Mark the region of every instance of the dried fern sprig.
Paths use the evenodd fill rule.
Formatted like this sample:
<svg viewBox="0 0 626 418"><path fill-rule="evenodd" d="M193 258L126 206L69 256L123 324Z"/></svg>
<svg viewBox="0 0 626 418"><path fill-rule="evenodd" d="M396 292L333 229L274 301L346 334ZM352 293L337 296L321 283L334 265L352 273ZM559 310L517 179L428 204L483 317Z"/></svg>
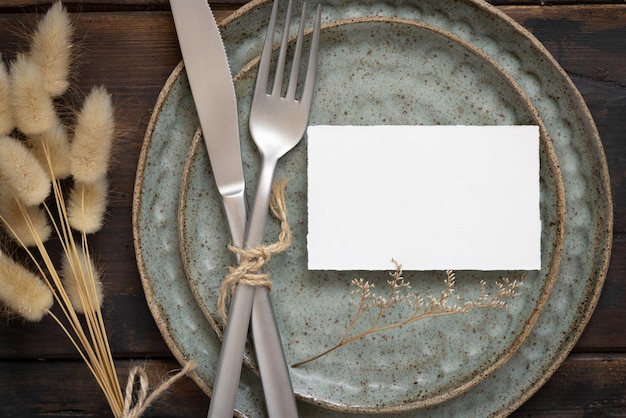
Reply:
<svg viewBox="0 0 626 418"><path fill-rule="evenodd" d="M362 279L353 279L351 284L357 288L351 294L358 295L360 299L356 314L349 324L346 331L338 343L325 351L308 359L292 365L292 367L298 367L315 360L368 335L404 326L423 319L434 317L466 313L476 309L496 308L502 309L507 307L506 299L518 296L517 290L522 286L523 282L506 278L496 284L497 292L490 296L486 291L486 283L481 281L481 294L473 300L462 302L455 289L456 280L454 271L447 271L443 289L438 297L427 295L423 297L407 291L412 288L409 282L405 281L401 265L397 261L392 260L396 267L395 271L390 273L391 279L387 281L389 288L389 293L386 298L373 293L374 285ZM412 309L412 315L398 322L385 325L380 323L386 313L396 305L405 305ZM375 310L376 314L368 329L362 332L351 335L355 326L370 310Z"/></svg>
<svg viewBox="0 0 626 418"><path fill-rule="evenodd" d="M22 265L16 262L4 253L0 251L0 300L8 307L10 311L19 315L29 321L40 321L53 305L53 297L50 288L43 283L40 278Z"/></svg>
<svg viewBox="0 0 626 418"><path fill-rule="evenodd" d="M104 88L96 87L88 95L77 118L77 122L71 147L71 168L72 174L76 180L84 182L93 182L105 176L107 172L115 133L114 112L111 97Z"/></svg>
<svg viewBox="0 0 626 418"><path fill-rule="evenodd" d="M0 138L0 177L5 184L15 195L20 200L27 206L35 206L40 204L47 198L50 193L50 177L46 171L41 165L37 159L23 143L17 139L6 136Z"/></svg>
<svg viewBox="0 0 626 418"><path fill-rule="evenodd" d="M10 87L9 74L6 66L2 60L2 57L0 53L0 136L5 136L11 133L15 126L13 115L13 111L11 107Z"/></svg>
<svg viewBox="0 0 626 418"><path fill-rule="evenodd" d="M25 135L41 134L54 128L57 121L57 116L53 101L46 93L44 77L39 67L29 55L23 53L18 55L15 61L11 64L10 75L11 102L16 126Z"/></svg>
<svg viewBox="0 0 626 418"><path fill-rule="evenodd" d="M69 87L70 66L72 58L72 47L71 40L73 32L73 25L66 11L60 2L53 4L38 25L36 30L32 36L30 54L34 62L40 69L45 90L52 98L62 95Z"/></svg>

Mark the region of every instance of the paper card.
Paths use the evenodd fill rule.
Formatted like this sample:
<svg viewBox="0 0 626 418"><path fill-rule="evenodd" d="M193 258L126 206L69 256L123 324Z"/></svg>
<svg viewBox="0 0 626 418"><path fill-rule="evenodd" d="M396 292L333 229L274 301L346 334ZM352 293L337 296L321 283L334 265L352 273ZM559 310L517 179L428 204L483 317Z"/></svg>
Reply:
<svg viewBox="0 0 626 418"><path fill-rule="evenodd" d="M539 132L538 126L310 126L308 133L308 269L313 270L390 270L392 257L404 266L404 270L537 270L541 268L541 250Z"/></svg>

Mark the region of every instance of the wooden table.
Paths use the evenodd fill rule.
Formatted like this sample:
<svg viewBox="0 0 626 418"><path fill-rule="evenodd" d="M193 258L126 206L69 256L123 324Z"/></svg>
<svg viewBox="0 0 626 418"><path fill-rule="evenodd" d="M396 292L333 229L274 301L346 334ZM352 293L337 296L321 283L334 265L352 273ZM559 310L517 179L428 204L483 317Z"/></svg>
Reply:
<svg viewBox="0 0 626 418"><path fill-rule="evenodd" d="M626 51L626 4L622 1L498 1L492 2L536 35L571 77L591 110L602 139L610 171L615 215L612 260L601 299L584 333L565 362L535 395L512 416L581 417L626 416L626 235ZM160 334L147 307L135 261L131 220L133 189L139 152L153 106L166 79L181 58L168 2L164 0L110 0L104 3L94 0L66 1L76 23L81 55L77 65L77 88L70 97L76 105L92 85L104 85L113 94L117 110L120 136L111 177L111 200L105 228L91 239L91 243L105 269L105 319L121 380L133 364L146 364L152 379L179 367ZM5 317L0 320L0 417L22 417L111 416L106 403L92 377L60 329L48 318L37 324ZM17 51L26 48L25 33L47 7L46 1L4 0L0 8L0 49L4 59L11 59ZM205 417L209 399L190 379L182 379L145 414L151 417ZM224 0L213 5L218 19L225 17L241 4Z"/></svg>

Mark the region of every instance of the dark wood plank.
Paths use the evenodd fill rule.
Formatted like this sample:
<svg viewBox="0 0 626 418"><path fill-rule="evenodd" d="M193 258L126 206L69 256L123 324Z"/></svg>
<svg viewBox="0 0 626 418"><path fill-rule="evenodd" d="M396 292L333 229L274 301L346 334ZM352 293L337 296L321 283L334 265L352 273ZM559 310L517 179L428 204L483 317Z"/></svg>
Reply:
<svg viewBox="0 0 626 418"><path fill-rule="evenodd" d="M170 5L169 0L108 0L104 1L96 0L62 0L63 4L71 11L76 11L78 10L87 12L98 11L107 11L116 12L138 10L148 11L165 10L170 10ZM43 11L56 0L4 0L0 6L7 11L18 13L37 11ZM214 8L234 8L239 7L248 2L247 0L209 0L208 2Z"/></svg>
<svg viewBox="0 0 626 418"><path fill-rule="evenodd" d="M569 357L537 394L510 416L514 418L530 417L561 418L584 417L617 417L626 415L626 387L623 380L626 372L626 357L622 355L608 355L604 356L586 355L575 355Z"/></svg>
<svg viewBox="0 0 626 418"><path fill-rule="evenodd" d="M27 418L44 417L48 418L77 417L113 417L104 396L84 364L79 361L35 361L21 362L0 362L0 416L5 417ZM190 378L186 377L178 381L162 396L152 406L145 417L200 417L206 415L209 399ZM176 362L167 360L152 360L147 358L139 361L120 361L116 363L121 386L125 388L129 370L136 365L142 366L147 372L151 388L156 387L172 371L177 371L181 368Z"/></svg>
<svg viewBox="0 0 626 418"><path fill-rule="evenodd" d="M626 353L626 340L624 336L626 332L626 323L623 319L625 314L623 301L626 296L626 284L624 280L626 276L626 237L618 236L614 241L612 255L609 270L601 296L595 311L573 351L580 352L619 352Z"/></svg>
<svg viewBox="0 0 626 418"><path fill-rule="evenodd" d="M577 4L584 5L590 5L623 4L623 1L619 0L586 0L582 1L578 0L486 0L490 3L497 6L508 6L506 5L517 6L521 5L526 6L539 6L547 8L557 6Z"/></svg>
<svg viewBox="0 0 626 418"><path fill-rule="evenodd" d="M12 362L0 361L0 370L0 416L27 418L35 417L58 418L70 416L85 417L111 417L103 397L88 371L82 363L69 361L42 361ZM623 378L626 374L626 357L622 355L575 355L570 357L537 394L511 415L515 418L528 417L562 418L624 416L624 406L626 402L626 387L623 383ZM200 391L191 379L185 378L178 382L147 411L146 417L200 417L206 414L208 397ZM153 387L167 372L181 368L176 362L147 359L145 365ZM116 361L121 381L125 383L128 371L136 362Z"/></svg>

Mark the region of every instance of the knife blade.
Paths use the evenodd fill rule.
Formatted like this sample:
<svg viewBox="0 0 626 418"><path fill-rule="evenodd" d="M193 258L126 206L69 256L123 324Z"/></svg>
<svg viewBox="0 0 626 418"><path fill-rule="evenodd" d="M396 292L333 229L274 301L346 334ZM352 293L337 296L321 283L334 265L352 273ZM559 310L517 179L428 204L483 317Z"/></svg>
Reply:
<svg viewBox="0 0 626 418"><path fill-rule="evenodd" d="M209 7L205 0L171 0L171 6L186 71L188 77L217 188L223 199L228 223L234 245L241 246L245 235L247 212L245 193L245 183L241 155L236 97L225 50L217 24Z"/></svg>
<svg viewBox="0 0 626 418"><path fill-rule="evenodd" d="M242 247L244 242L247 218L245 183L242 164L239 134L236 97L229 65L219 29L212 12L205 0L170 0L170 2L183 59L217 188L222 197L233 244ZM289 373L267 289L242 286L231 301L231 311L240 314L229 316L215 379L209 412L209 417L232 417L241 370L245 340L251 315L255 331L262 328L263 332L255 332L255 349L258 363L265 362L261 374L269 416L297 416L297 410Z"/></svg>

